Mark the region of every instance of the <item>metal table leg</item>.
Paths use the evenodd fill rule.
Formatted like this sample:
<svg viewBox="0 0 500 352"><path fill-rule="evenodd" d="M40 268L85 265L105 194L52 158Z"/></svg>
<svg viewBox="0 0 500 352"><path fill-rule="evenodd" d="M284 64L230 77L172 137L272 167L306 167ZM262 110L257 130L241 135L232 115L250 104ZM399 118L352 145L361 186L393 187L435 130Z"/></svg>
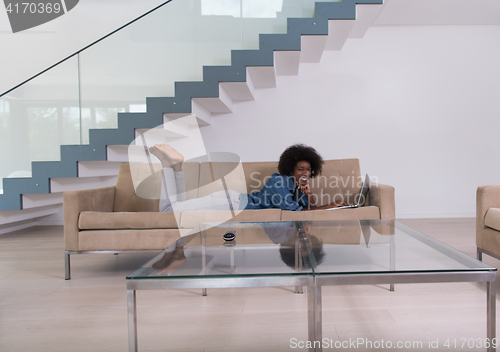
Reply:
<svg viewBox="0 0 500 352"><path fill-rule="evenodd" d="M295 244L295 269L299 272L303 271L302 270L302 258L300 255L300 241L298 237L296 237ZM303 287L301 286L295 286L295 290L294 293L299 294L303 294Z"/></svg>
<svg viewBox="0 0 500 352"><path fill-rule="evenodd" d="M396 257L395 240L394 235L391 235L390 238L390 267L391 271L395 271L396 269ZM394 291L394 283L391 283L390 286L390 290L391 292Z"/></svg>
<svg viewBox="0 0 500 352"><path fill-rule="evenodd" d="M136 290L127 290L127 298L128 320L128 328L129 348L129 352L138 352L137 331L137 320L136 297Z"/></svg>
<svg viewBox="0 0 500 352"><path fill-rule="evenodd" d="M487 282L487 337L491 347L488 348L488 352L492 352L496 351L496 348L492 346L494 340L496 336L496 292L495 281Z"/></svg>
<svg viewBox="0 0 500 352"><path fill-rule="evenodd" d="M201 239L202 259L202 270L201 274L204 276L206 273L206 230L203 230L201 235ZM202 288L202 296L207 296L207 290L206 288Z"/></svg>
<svg viewBox="0 0 500 352"><path fill-rule="evenodd" d="M64 254L65 262L65 280L70 280L71 278L70 258L70 255L68 251L65 251L65 256Z"/></svg>
<svg viewBox="0 0 500 352"><path fill-rule="evenodd" d="M312 343L313 347L309 349L309 352L321 352L322 350L321 342L322 338L322 313L321 290L321 286L307 286L308 312L308 340Z"/></svg>

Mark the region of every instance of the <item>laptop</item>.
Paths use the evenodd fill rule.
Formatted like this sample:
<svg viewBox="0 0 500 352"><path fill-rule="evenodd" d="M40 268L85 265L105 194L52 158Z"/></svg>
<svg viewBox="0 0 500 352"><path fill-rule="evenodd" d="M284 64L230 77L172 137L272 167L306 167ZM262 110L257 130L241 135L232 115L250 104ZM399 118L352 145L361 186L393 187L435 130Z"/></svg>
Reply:
<svg viewBox="0 0 500 352"><path fill-rule="evenodd" d="M363 206L365 204L368 192L370 188L370 178L368 174L366 174L365 177L363 184L360 190L360 193L354 198L358 197L358 200L356 204L345 206L328 208L327 210L343 209L350 208L357 208Z"/></svg>

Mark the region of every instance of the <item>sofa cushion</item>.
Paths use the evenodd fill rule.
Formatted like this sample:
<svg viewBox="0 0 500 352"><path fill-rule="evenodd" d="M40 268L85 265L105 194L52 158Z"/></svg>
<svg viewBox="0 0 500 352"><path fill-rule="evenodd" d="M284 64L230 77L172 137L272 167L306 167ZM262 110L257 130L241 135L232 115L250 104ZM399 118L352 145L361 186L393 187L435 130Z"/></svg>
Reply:
<svg viewBox="0 0 500 352"><path fill-rule="evenodd" d="M342 159L340 160L326 160L323 166L322 174L317 176L310 181L311 188L310 203L317 206L327 205L340 200L348 202L350 204L355 204L357 200L355 197L360 191L362 185L363 179L360 174L359 159Z"/></svg>
<svg viewBox="0 0 500 352"><path fill-rule="evenodd" d="M223 190L225 188L220 180L223 176L228 189L232 189L241 193L248 193L260 190L268 179L272 174L278 172L278 162L246 162L242 163L243 175L238 168L238 163L234 162L204 162L200 164L200 186L199 197L204 196L217 191Z"/></svg>
<svg viewBox="0 0 500 352"><path fill-rule="evenodd" d="M273 174L278 172L278 162L247 162L243 163L243 167L245 175L245 179L247 187L247 193L255 192L261 190L264 185Z"/></svg>
<svg viewBox="0 0 500 352"><path fill-rule="evenodd" d="M135 164L123 164L120 166L115 193L114 208L114 212L158 212L161 186L162 182L161 164ZM187 199L191 199L198 196L199 162L184 162L183 167ZM134 182L137 186L137 192L134 186Z"/></svg>
<svg viewBox="0 0 500 352"><path fill-rule="evenodd" d="M183 228L192 229L205 222L219 222L221 223L226 221L237 222L278 221L281 219L281 209L263 209L261 210L243 210L233 218L230 211L220 211L215 210L205 211L183 211L181 217L181 223L180 227Z"/></svg>
<svg viewBox="0 0 500 352"><path fill-rule="evenodd" d="M485 216L485 224L488 228L489 227L498 231L500 231L500 208L489 208Z"/></svg>
<svg viewBox="0 0 500 352"><path fill-rule="evenodd" d="M84 230L99 229L97 230L116 229L168 229L177 228L178 226L174 213L146 212L97 212L85 211L80 213L80 215L78 223L79 229Z"/></svg>
<svg viewBox="0 0 500 352"><path fill-rule="evenodd" d="M364 206L364 207L333 210L325 210L303 211L298 212L294 211L282 211L282 221L288 221L292 220L299 221L330 220L359 220L380 219L380 211L378 207L374 206Z"/></svg>
<svg viewBox="0 0 500 352"><path fill-rule="evenodd" d="M179 239L188 230L172 229L133 229L129 230L92 230L80 231L78 234L78 250L156 250L163 250Z"/></svg>

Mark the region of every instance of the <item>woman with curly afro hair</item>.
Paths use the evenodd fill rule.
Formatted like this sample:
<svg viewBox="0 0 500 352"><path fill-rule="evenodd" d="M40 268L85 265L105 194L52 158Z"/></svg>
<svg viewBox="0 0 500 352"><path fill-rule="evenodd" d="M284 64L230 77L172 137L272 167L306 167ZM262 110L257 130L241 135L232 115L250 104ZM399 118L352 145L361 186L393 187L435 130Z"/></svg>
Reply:
<svg viewBox="0 0 500 352"><path fill-rule="evenodd" d="M292 175L297 163L301 161L308 161L310 165L311 169L311 177L315 177L315 176L320 174L322 170L322 166L324 162L322 158L314 148L300 144L296 144L289 147L281 154L278 166L278 170L280 174L287 175Z"/></svg>
<svg viewBox="0 0 500 352"><path fill-rule="evenodd" d="M314 148L301 144L296 144L289 147L281 154L278 165L278 173L273 174L261 190L248 196L249 200L246 209L279 208L283 210L292 210L296 211L307 210L324 209L339 206L346 205L344 202L340 204L335 203L323 206L310 206L307 197L311 192L309 180L321 174L324 161L321 156Z"/></svg>
<svg viewBox="0 0 500 352"><path fill-rule="evenodd" d="M311 193L309 179L319 175L322 170L323 160L319 153L313 148L302 144L296 144L289 147L281 154L278 166L278 173L274 173L260 191L247 194L242 194L232 190L216 192L204 197L187 200L185 198L185 189L182 165L184 158L181 154L167 144L156 144L148 150L159 159L163 166L162 174L163 179L159 211L164 212L195 210L229 210L278 208L284 210L297 211L319 209L324 209L345 204L332 204L319 207L309 205L307 195ZM168 196L172 189L177 196Z"/></svg>

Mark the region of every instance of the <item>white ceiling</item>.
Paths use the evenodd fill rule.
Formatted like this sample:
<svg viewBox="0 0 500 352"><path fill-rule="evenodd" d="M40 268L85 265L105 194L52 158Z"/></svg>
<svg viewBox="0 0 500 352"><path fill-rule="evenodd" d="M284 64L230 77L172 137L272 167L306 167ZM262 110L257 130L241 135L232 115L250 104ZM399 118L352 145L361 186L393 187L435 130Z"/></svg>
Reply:
<svg viewBox="0 0 500 352"><path fill-rule="evenodd" d="M500 25L500 0L384 0L385 4L374 25Z"/></svg>

